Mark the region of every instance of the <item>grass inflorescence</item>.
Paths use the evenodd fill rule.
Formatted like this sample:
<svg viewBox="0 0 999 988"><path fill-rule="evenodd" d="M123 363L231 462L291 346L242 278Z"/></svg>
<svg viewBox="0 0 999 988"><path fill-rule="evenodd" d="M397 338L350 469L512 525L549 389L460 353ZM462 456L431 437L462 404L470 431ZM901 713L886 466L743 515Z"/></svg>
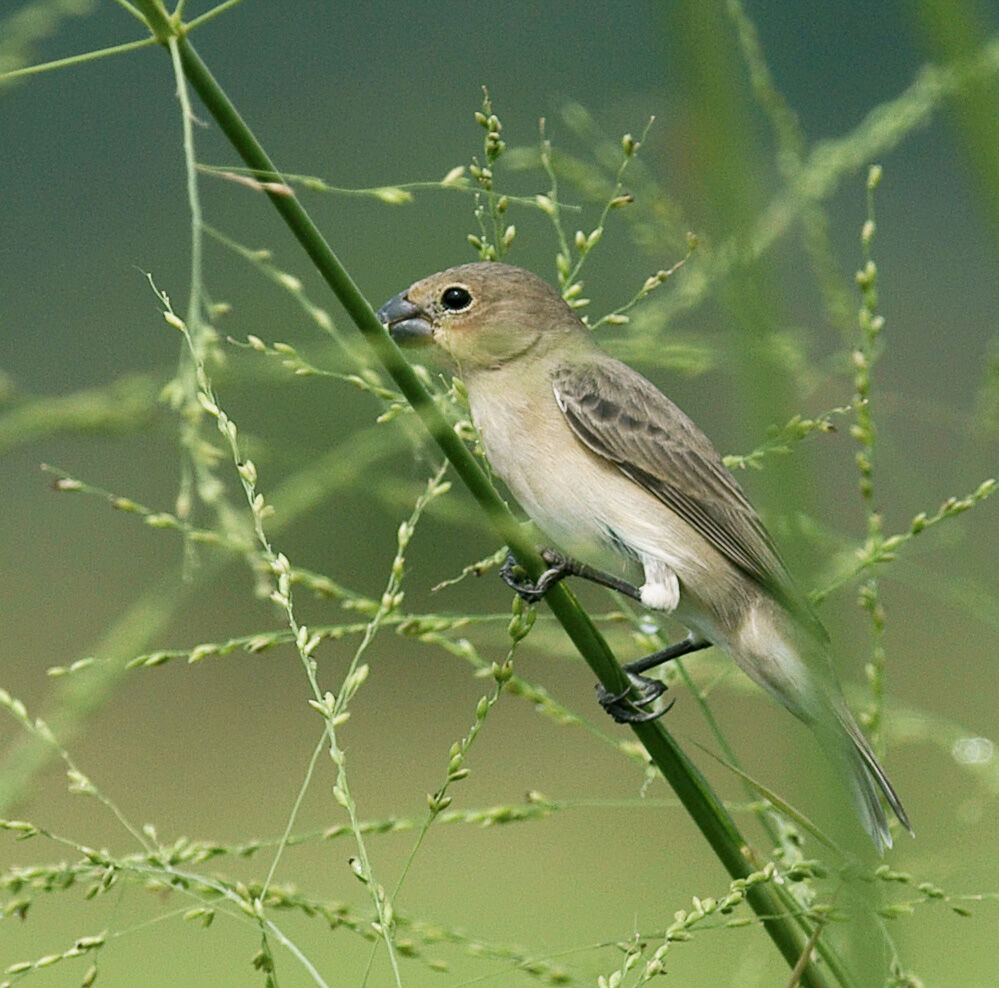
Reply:
<svg viewBox="0 0 999 988"><path fill-rule="evenodd" d="M182 7L170 16L156 0L123 5L152 32L140 40L34 67L26 57L41 33L26 22L0 49L0 83L161 43L170 53L179 99L190 233L190 292L182 314L149 277L165 322L180 334L180 357L173 373L124 374L105 385L45 400L1 381L0 454L49 435L140 433L168 422L176 437L179 479L173 505L154 507L95 478L47 466L55 491L90 497L183 544L182 558L157 587L124 611L92 653L47 665L54 692L44 717L0 687L0 706L25 743L5 767L0 807L19 801L51 761L62 762L70 794L95 802L118 836L100 849L34 820L0 818L4 836L39 849L32 862L0 870L0 919L32 922L39 901L80 892L86 905L121 896L107 929L76 935L25 959L0 958L0 988L58 966L86 986L98 981L103 956L142 927L127 914L133 894L144 889L161 919L207 934L225 917L263 985L276 986L290 965L315 985L339 984L317 944L329 935L349 937L365 959L362 980L374 984L380 970L401 987L413 968L446 973L455 958L534 983L634 988L667 973L675 954L739 929L770 936L784 955L792 985L860 984L844 959L838 929L876 937L885 957L885 984L917 985L889 927L942 905L963 919L992 893L945 891L932 861L907 870L861 862L786 798L739 766L738 748L715 711L715 696L740 689L717 657L696 657L666 673L694 694L725 775L744 788L742 803L718 797L668 735L625 737L545 684L525 677L526 655L564 659L566 646L553 616L514 597L510 612L460 609L466 578L492 573L507 553L504 545L437 585L441 607L412 604L407 575L428 517L468 518L455 504L448 442L462 441L482 460L461 384L419 368L403 382L357 306L347 312L375 344L373 349L336 320L289 265L204 221L201 183L221 179L249 193L298 204L298 194L360 198L392 209L438 193L471 198L471 246L480 260L515 259L525 239L512 214L546 221L558 288L594 331L628 326L621 352L695 374L724 365L721 345L697 332L663 346L662 333L767 255L791 230L800 230L827 324L849 369L836 374L796 343L784 353L773 336L773 364L788 378L801 369L834 396L816 408L806 393L727 465L767 472L775 456L794 457L806 438L813 453L847 420L864 530L833 534L814 522L801 528L831 561L809 592L814 603L853 594L870 623L865 720L878 747L968 735L961 727L896 705L889 688L893 621L882 587L917 536L942 530L996 491L992 478L930 510L911 505L908 525L892 535L882 510L884 433L878 367L887 347L904 345L883 332L891 302L879 294L874 195L884 171L871 164L952 97L999 70L995 40L951 66L928 66L904 93L876 107L850 134L810 145L769 69L758 33L741 2L725 5L754 99L771 129L779 188L740 234L698 234L646 155L654 121L620 137L606 135L585 107L565 103L561 120L586 149L579 154L557 145L543 121L537 143L514 148L487 91L473 118L483 134L481 151L436 182L406 181L360 189L261 167L209 166L199 161L189 85L200 70L187 36L201 24L228 14L227 3L181 28ZM231 661L281 648L295 654L302 679L301 716L314 726L315 742L280 834L224 840L161 836L153 823L138 824L70 752L77 735L124 679L166 666ZM705 883L712 896L665 892L660 917L621 937L632 917L607 917L607 939L558 951L510 943L424 916L414 876L438 828L514 828L525 835L551 817L609 807L626 812L685 807L732 877ZM470 704L464 732L437 753L423 811L369 816L363 804L367 787L350 734L369 683L372 655L388 639L461 662L484 691ZM508 704L527 706L554 730L597 740L621 765L641 800L559 799L532 791L519 802L465 803L476 759ZM277 477L237 418L228 390L243 380L323 383L371 404L373 424L323 455ZM379 591L361 591L356 573L300 567L280 547L289 527L319 502L361 490L397 520ZM266 329L229 339L216 329L230 309L209 294L208 241L241 261L317 332L316 347L277 340ZM252 575L254 599L268 602L272 621L179 644L163 640L170 621L236 561ZM589 661L611 640L619 651L661 646L664 629L616 600L611 611L590 616L556 611ZM855 285L839 276L829 233L828 198L866 166L867 208ZM631 244L646 264L593 319L584 280L615 240ZM351 851L325 860L346 891L341 902L315 889L307 873L286 881L292 848L348 843ZM413 421L414 389L449 432L430 464ZM401 451L421 450L424 486L381 476ZM328 824L303 830L299 816L320 788ZM873 890L873 914L859 917L842 903L857 886ZM382 848L393 835L408 835L409 850L394 873ZM677 773L679 800L656 796L666 763ZM513 523L478 496L497 528L518 535ZM511 191L527 174L537 190L528 196ZM982 422L992 413L988 380L980 402ZM345 662L323 662L335 645Z"/></svg>

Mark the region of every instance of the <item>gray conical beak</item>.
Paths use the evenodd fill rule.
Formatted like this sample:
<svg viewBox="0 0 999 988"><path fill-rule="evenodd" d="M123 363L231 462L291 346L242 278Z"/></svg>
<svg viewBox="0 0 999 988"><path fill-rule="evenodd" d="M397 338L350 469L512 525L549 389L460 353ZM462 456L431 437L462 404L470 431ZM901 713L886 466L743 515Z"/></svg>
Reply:
<svg viewBox="0 0 999 988"><path fill-rule="evenodd" d="M405 298L405 293L400 293L384 304L377 312L377 317L382 324L386 325L392 338L399 344L431 342L433 329L424 311Z"/></svg>

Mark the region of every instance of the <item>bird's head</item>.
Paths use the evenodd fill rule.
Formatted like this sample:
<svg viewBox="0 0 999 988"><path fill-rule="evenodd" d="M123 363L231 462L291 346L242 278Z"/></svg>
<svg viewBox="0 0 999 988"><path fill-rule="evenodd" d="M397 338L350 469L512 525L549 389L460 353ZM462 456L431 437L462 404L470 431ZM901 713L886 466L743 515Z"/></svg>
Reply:
<svg viewBox="0 0 999 988"><path fill-rule="evenodd" d="M418 281L383 305L378 312L378 317L399 345L434 343L450 355L463 372L500 367L527 353L540 350L570 334L585 333L585 328L555 289L539 277L525 270L498 262L478 262L447 269Z"/></svg>

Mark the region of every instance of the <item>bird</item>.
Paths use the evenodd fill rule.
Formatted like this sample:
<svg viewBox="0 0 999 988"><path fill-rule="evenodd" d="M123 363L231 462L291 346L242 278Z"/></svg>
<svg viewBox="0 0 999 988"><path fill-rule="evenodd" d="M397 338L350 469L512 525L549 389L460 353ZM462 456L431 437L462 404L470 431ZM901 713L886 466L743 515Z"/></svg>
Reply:
<svg viewBox="0 0 999 988"><path fill-rule="evenodd" d="M553 583L570 575L583 576L630 595L648 610L667 613L688 629L687 639L624 668L633 685L620 696L601 695L601 702L620 721L639 721L659 715L651 706L666 687L641 675L660 662L713 644L728 653L739 668L813 731L826 754L847 782L860 820L881 855L893 842L881 796L910 834L913 830L903 804L845 701L831 664L828 633L790 574L761 519L705 434L649 380L599 347L591 331L552 285L531 272L496 260L454 266L419 280L380 307L377 316L399 346L431 345L447 357L466 389L471 416L490 466L551 545L542 553L550 568L534 583L519 578L509 559L503 577L528 600L539 600Z"/></svg>

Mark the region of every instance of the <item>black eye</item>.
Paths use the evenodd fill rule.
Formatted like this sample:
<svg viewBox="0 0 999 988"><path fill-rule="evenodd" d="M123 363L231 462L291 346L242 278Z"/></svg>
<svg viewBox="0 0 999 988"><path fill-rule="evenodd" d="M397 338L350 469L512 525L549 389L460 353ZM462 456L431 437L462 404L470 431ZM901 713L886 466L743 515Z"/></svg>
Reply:
<svg viewBox="0 0 999 988"><path fill-rule="evenodd" d="M441 302L444 307L451 311L460 311L465 309L472 303L472 298L468 290L460 286L452 286L445 289L441 296Z"/></svg>

